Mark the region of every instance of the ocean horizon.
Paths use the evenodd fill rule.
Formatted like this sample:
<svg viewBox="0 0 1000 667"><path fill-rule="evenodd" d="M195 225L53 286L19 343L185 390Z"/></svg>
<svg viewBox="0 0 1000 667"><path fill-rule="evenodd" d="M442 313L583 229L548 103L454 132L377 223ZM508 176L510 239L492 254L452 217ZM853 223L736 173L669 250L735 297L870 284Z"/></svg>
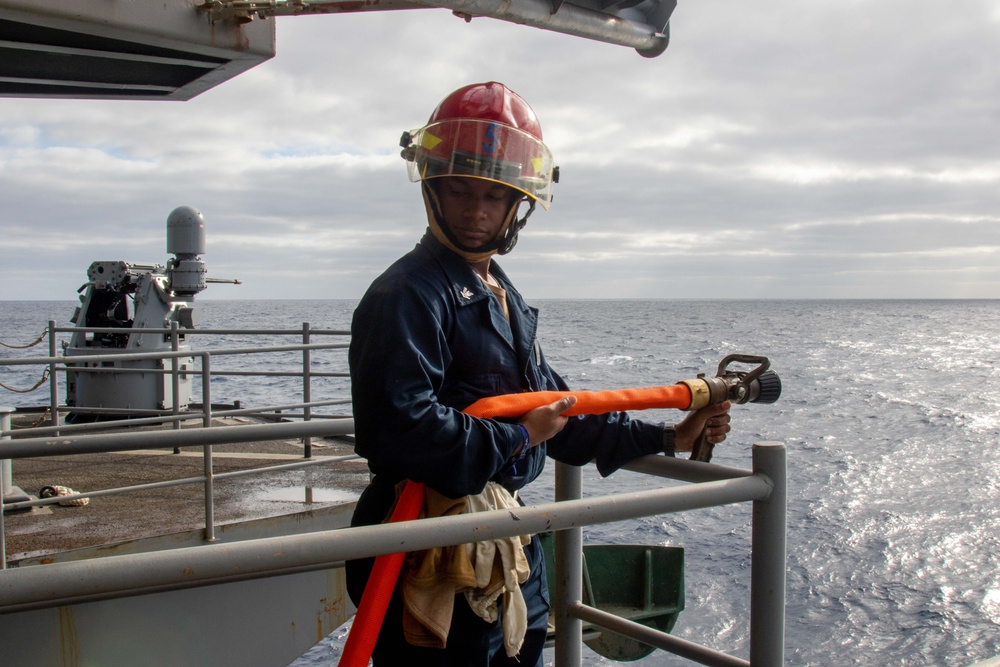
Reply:
<svg viewBox="0 0 1000 667"><path fill-rule="evenodd" d="M747 468L752 442L781 441L788 447L786 663L792 665L965 665L1000 654L1000 386L1000 299L527 299L540 309L539 342L548 360L575 390L667 385L703 373L714 374L720 359L734 353L766 356L782 380L783 394L775 404L733 406L733 434L716 449L715 463ZM749 654L749 506L732 506L590 527L586 541L684 546L686 552L686 605L672 633L746 659ZM321 328L348 329L355 299L302 300L198 299L199 328ZM41 334L50 318L65 326L76 303L72 301L0 301L0 342L26 344ZM259 384L236 377L212 388L214 396L253 405L297 398L302 391L291 378ZM584 493L607 495L663 483L623 470L603 480L590 465L584 469ZM293 665L335 666L343 632L339 630ZM542 477L524 491L525 502L544 502L552 497L551 463ZM658 651L634 664L671 666L691 663ZM313 399L341 397L347 387L333 382L312 387ZM4 368L3 383L30 387L36 376ZM0 402L47 403L47 387L37 395L6 395ZM646 411L633 417L658 421L679 420L677 411ZM585 648L587 665L612 664ZM330 368L347 367L342 355L319 362ZM3 349L3 356L33 353Z"/></svg>

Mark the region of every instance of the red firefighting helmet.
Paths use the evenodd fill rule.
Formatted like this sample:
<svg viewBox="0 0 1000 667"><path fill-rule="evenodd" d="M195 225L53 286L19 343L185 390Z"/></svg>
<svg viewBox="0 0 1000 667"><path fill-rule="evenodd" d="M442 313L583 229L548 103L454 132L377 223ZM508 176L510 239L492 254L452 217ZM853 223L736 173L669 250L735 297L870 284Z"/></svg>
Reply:
<svg viewBox="0 0 1000 667"><path fill-rule="evenodd" d="M541 127L533 111L524 99L501 83L488 82L465 86L448 95L432 113L427 125L420 129L404 133L401 142L403 158L407 160L410 180L414 182L447 176L468 176L505 184L525 194L547 209L552 199L552 183L558 180L558 172L554 167L551 153L542 141Z"/></svg>

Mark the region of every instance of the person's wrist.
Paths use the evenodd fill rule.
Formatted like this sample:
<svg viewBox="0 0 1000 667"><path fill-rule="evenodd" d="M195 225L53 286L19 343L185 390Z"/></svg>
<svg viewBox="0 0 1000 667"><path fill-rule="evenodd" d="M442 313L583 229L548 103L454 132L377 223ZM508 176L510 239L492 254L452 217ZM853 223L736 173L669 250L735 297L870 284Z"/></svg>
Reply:
<svg viewBox="0 0 1000 667"><path fill-rule="evenodd" d="M530 435L526 427L520 423L515 424L519 429L521 433L522 437L522 446L521 450L522 456L530 447Z"/></svg>
<svg viewBox="0 0 1000 667"><path fill-rule="evenodd" d="M668 425L663 427L663 445L662 450L665 455L672 456L675 454L676 440L676 427Z"/></svg>

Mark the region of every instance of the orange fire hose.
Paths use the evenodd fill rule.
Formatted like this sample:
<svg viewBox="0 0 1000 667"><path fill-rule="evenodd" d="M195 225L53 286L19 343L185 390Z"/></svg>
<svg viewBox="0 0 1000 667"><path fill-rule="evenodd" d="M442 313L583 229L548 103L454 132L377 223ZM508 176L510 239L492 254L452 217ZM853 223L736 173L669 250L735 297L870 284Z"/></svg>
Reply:
<svg viewBox="0 0 1000 667"><path fill-rule="evenodd" d="M519 417L533 409L547 405L568 396L576 396L577 402L563 415L570 416L660 408L688 409L691 403L691 390L686 384L668 386L611 390L593 392L589 391L564 392L556 391L545 391L502 395L478 400L463 411L473 417L514 418Z"/></svg>
<svg viewBox="0 0 1000 667"><path fill-rule="evenodd" d="M689 409L692 401L692 391L685 383L671 386L600 391L565 392L548 391L511 394L481 399L463 410L472 417L519 417L533 409L547 405L567 396L575 396L578 402L564 414L568 416L657 408ZM344 648L338 667L367 667L406 554L401 552L377 557ZM418 516L424 502L424 484L410 481L405 485L389 522L415 520Z"/></svg>
<svg viewBox="0 0 1000 667"><path fill-rule="evenodd" d="M366 667L372 654L382 623L405 557L406 552L381 555L376 558L343 651L339 667ZM424 502L424 484L410 481L405 484L390 520L392 522L413 520L417 518Z"/></svg>

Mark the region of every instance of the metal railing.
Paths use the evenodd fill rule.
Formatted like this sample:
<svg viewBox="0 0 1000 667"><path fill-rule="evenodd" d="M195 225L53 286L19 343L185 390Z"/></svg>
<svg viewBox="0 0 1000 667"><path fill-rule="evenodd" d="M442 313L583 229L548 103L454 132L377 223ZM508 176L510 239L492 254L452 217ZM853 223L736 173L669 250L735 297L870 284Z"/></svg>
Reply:
<svg viewBox="0 0 1000 667"><path fill-rule="evenodd" d="M348 398L319 401L311 401L312 379L323 377L348 378L348 372L315 372L311 368L313 350L345 350L350 343L312 343L312 336L349 336L349 330L312 329L307 322L299 329L210 329L182 330L186 336L250 335L301 336L301 344L194 350L179 350L179 330L175 323L171 328L141 329L142 333L170 335L173 350L141 353L113 353L71 357L57 355L57 333L122 333L123 328L103 327L60 327L50 320L47 328L49 356L0 359L0 366L42 366L48 369L50 426L27 429L34 438L18 438L17 444L42 445L36 456L47 456L62 449L53 443L75 442L79 453L91 451L121 451L171 446L178 454L182 445L203 444L204 474L200 476L43 499L3 503L10 511L72 500L198 483L204 485L205 541L215 541L214 480L250 474L261 474L353 459L358 456L312 458L312 436L330 432L330 426L321 424L315 429L304 429L290 436L279 435L281 429L273 430L271 437L302 438L304 462L220 474L214 473L212 444L223 442L246 442L263 439L260 434L248 440L249 432L241 434L244 439L220 440L204 435L191 435L172 445L157 445L163 433L137 432L65 439L68 435L106 429L118 423L108 421L76 424L61 423L60 415L76 411L105 416L129 416L128 427L171 423L178 430L183 421L198 420L207 429L215 418L249 415L268 415L311 420L333 418L352 424L349 430L336 429L345 435L353 432L353 421L343 415L313 414L314 407L351 404ZM171 375L174 399L171 411L78 407L59 404L59 374L140 373ZM215 410L212 401L211 378L226 376L301 377L303 401L279 405ZM270 354L301 351L302 370L213 370L212 357ZM197 411L180 411L178 402L181 374L194 374L201 380L201 409ZM80 363L93 364L170 359L170 369L85 366ZM0 458L0 498L12 488L11 457L5 453ZM0 423L0 435L4 452L11 451L10 439L14 434L8 412ZM121 449L87 449L91 442L115 443L124 438L134 445ZM0 511L0 570L6 566L4 521ZM177 362L181 357L200 360L196 370L182 370ZM302 410L301 414L282 412L286 410Z"/></svg>
<svg viewBox="0 0 1000 667"><path fill-rule="evenodd" d="M172 349L145 353L123 353L118 351L84 356L58 356L58 334L119 334L131 330L118 327L63 327L50 320L43 338L48 337L48 356L0 359L0 366L45 366L49 385L48 409L50 427L34 429L33 433L80 432L108 427L108 422L72 424L61 423L60 415L75 412L101 416L129 416L129 425L172 423L176 429L186 420L205 420L207 415L212 416L211 379L225 376L302 378L302 401L280 405L270 405L215 411L214 416L219 417L240 415L280 415L284 417L300 417L308 421L313 417L312 409L316 407L350 404L349 398L312 402L312 381L317 378L349 378L348 371L333 372L312 370L312 351L347 349L349 342L327 343L313 343L313 337L349 337L349 330L313 329L307 321L298 329L180 329L175 322L170 328L146 328L132 333L159 334L170 337ZM150 374L171 375L172 397L180 396L180 378L193 372L179 367L178 359L193 357L203 361L202 368L193 373L202 379L202 408L199 412L182 411L176 397L170 410L82 407L60 404L58 374ZM302 344L268 346L221 348L193 351L181 349L181 337L238 335L299 336ZM211 370L211 356L258 355L302 351L301 370L288 370L286 363L278 370ZM152 360L161 361L170 359L170 369L90 366L84 365L107 362ZM310 441L306 437L304 455L310 456ZM301 414L283 411L301 409Z"/></svg>
<svg viewBox="0 0 1000 667"><path fill-rule="evenodd" d="M261 474L333 463L360 458L355 455L308 460L297 463L267 466L221 474L213 473L212 445L251 442L273 439L352 434L354 429L353 419L347 418L334 421L295 422L241 426L228 428L189 429L182 431L157 431L30 438L0 440L0 452L5 460L24 458L132 451L146 449L192 446L202 446L206 472L203 476L171 480L163 482L59 496L54 498L4 503L6 510L12 511L77 499L113 495L169 486L199 483L205 484L205 542L215 542L214 499L214 480L252 474ZM0 570L6 567L4 512L0 512ZM0 408L0 417L7 433L10 419L9 412ZM10 484L4 475L0 480L0 494L4 495Z"/></svg>
<svg viewBox="0 0 1000 667"><path fill-rule="evenodd" d="M0 614L339 567L347 560L556 530L555 561L556 667L581 665L583 621L706 665L776 667L783 663L785 578L785 447L779 443L754 444L751 471L654 455L633 461L625 469L693 484L583 499L581 468L556 463L556 502L505 510L245 541L9 569L0 573ZM582 526L743 502L752 502L750 657L747 661L603 612L582 602ZM72 427L56 424L43 437L3 439L0 450L4 459L202 445L205 457L205 475L180 481L206 484L206 541L214 540L211 445L277 439L350 435L354 430L353 418L340 418L246 426L87 435L66 432ZM303 344L263 348L106 355L107 361L189 357L199 358L203 401L200 413L157 415L159 421L199 418L208 427L214 415L260 412L260 409L211 412L211 356L268 351L302 351L304 369L300 375L308 387L311 350L343 347L347 344L315 344L307 341L315 332L303 326ZM4 364L45 363L52 373L81 370L56 355L30 360L3 360ZM227 474L245 474L314 464L309 461ZM302 418L317 417L309 408L330 402L313 402L304 394ZM13 505L9 508L67 500L68 496ZM138 486L77 495L83 497L138 489ZM10 437L9 415L3 415L2 436ZM248 333L244 330L217 330L197 333ZM3 519L0 511L0 551L3 555ZM0 475L0 494L11 483ZM94 355L87 361L103 361L105 355Z"/></svg>
<svg viewBox="0 0 1000 667"><path fill-rule="evenodd" d="M780 443L754 444L752 471L655 455L644 457L626 467L634 471L696 483L608 496L582 498L582 469L556 463L556 502L505 510L245 541L11 569L0 573L0 613L10 613L136 595L338 567L348 560L557 530L555 556L556 667L568 667L581 664L583 621L707 665L777 667L783 662L785 565L785 447ZM752 540L749 662L603 612L582 603L582 526L591 525L741 502L752 502ZM11 457L118 451L154 446L213 444L277 437L340 435L353 431L353 420L155 432L151 444L95 436L5 441L3 455Z"/></svg>
<svg viewBox="0 0 1000 667"><path fill-rule="evenodd" d="M312 329L310 323L304 322L300 329L180 329L175 321L170 328L145 328L138 331L116 327L63 327L50 320L47 329L49 357L17 359L0 359L0 366L27 365L43 365L47 367L50 386L48 406L51 430L65 432L101 429L101 424L60 424L60 414L83 410L77 407L60 404L58 374L108 374L129 374L138 373L171 375L173 406L169 411L86 407L86 414L113 416L147 414L146 422L133 418L129 425L172 422L177 429L183 420L205 419L205 413L211 414L210 378L230 376L302 378L302 401L284 405L258 406L254 408L218 411L216 417L252 414L275 414L292 409L302 409L302 419L310 421L313 407L349 404L349 399L312 402L312 380L318 378L349 378L349 372L320 372L312 370L312 351L347 349L349 342L327 343L313 343L313 337L349 337L349 330L327 329ZM126 331L147 334L159 334L170 337L172 350L146 353L110 353L106 355L58 356L58 334L120 334ZM302 352L300 370L287 370L287 363L279 370L210 370L210 357L271 354L285 352ZM217 348L199 351L181 350L181 335L190 338L232 335L275 336L296 336L301 338L301 344L260 347ZM196 373L202 380L202 410L198 414L181 411L177 398L180 394L180 377L190 372L179 367L178 359L192 357L203 361L201 371ZM160 361L171 360L171 367L162 369L85 366L84 362L94 364L105 362L151 360ZM307 436L304 440L304 455L307 459L311 453L311 440ZM286 417L299 415L281 414Z"/></svg>

